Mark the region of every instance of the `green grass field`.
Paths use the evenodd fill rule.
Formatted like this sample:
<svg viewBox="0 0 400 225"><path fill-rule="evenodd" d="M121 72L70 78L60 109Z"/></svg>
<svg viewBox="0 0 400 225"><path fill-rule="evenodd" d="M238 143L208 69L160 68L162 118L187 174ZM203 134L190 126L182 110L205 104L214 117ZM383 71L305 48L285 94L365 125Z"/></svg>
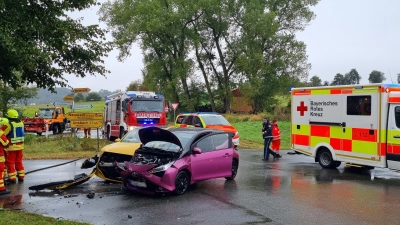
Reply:
<svg viewBox="0 0 400 225"><path fill-rule="evenodd" d="M246 122L240 122L230 123L238 130L240 137L240 148L251 149L263 149L263 145L264 141L261 134L262 125L262 121L248 121ZM277 123L280 128L281 132L281 149L285 150L290 149L290 122L284 121L282 121Z"/></svg>
<svg viewBox="0 0 400 225"><path fill-rule="evenodd" d="M78 102L74 104L77 105L88 105L92 104L94 108L90 109L76 109L75 112L104 112L104 109L105 101L92 101L88 102ZM29 117L33 117L34 116L36 111L38 111L39 108L54 107L52 104L40 104L42 105L29 106L19 107L18 109L22 110L23 112L23 116ZM63 105L64 108L66 113L71 112L71 110L68 105Z"/></svg>

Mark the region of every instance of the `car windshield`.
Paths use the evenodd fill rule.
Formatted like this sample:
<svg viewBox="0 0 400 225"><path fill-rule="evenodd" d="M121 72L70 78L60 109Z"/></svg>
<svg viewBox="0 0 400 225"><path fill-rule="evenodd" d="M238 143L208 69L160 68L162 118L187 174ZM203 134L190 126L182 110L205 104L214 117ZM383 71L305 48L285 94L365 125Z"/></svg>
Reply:
<svg viewBox="0 0 400 225"><path fill-rule="evenodd" d="M52 113L54 110L54 108L41 108L43 109L39 109L39 116L43 118L52 118Z"/></svg>
<svg viewBox="0 0 400 225"><path fill-rule="evenodd" d="M159 149L166 151L173 152L177 152L181 149L180 148L179 146L169 142L159 141L151 141L153 142L145 143L147 144L143 147L147 147ZM194 132L186 132L176 131L171 133L175 134L177 136L183 147L185 147L188 143L190 140L195 134Z"/></svg>
<svg viewBox="0 0 400 225"><path fill-rule="evenodd" d="M163 102L160 98L160 100L140 100L132 101L131 106L131 108L133 112L139 112L143 111L150 112L162 112L164 111L164 107Z"/></svg>
<svg viewBox="0 0 400 225"><path fill-rule="evenodd" d="M141 142L139 137L138 132L140 128L136 128L136 129L129 131L121 141L121 142L132 143L139 143Z"/></svg>
<svg viewBox="0 0 400 225"><path fill-rule="evenodd" d="M202 117L206 125L225 125L229 126L231 125L223 116L219 115L202 115Z"/></svg>

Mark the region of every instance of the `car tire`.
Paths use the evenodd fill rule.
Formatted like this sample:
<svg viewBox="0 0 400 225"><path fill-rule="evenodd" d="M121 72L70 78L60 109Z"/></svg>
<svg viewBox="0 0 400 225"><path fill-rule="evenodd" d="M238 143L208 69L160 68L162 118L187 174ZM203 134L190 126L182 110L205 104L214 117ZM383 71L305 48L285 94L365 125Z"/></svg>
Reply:
<svg viewBox="0 0 400 225"><path fill-rule="evenodd" d="M188 173L184 171L180 171L177 175L175 179L175 188L174 193L177 195L181 195L185 193L188 188L190 183L190 179Z"/></svg>
<svg viewBox="0 0 400 225"><path fill-rule="evenodd" d="M53 135L55 135L59 133L59 129L58 125L53 125Z"/></svg>
<svg viewBox="0 0 400 225"><path fill-rule="evenodd" d="M238 168L238 162L235 160L233 160L232 163L232 173L231 177L226 177L227 180L232 180L236 177Z"/></svg>
<svg viewBox="0 0 400 225"><path fill-rule="evenodd" d="M330 151L327 149L322 149L318 154L318 160L320 165L324 168L335 168L336 162L337 161L334 161Z"/></svg>

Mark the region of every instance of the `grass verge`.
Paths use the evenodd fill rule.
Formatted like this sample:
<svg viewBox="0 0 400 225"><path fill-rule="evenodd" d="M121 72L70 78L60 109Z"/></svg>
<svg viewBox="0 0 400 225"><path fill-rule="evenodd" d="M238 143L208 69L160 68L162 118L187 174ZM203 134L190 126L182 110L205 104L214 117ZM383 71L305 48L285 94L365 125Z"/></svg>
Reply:
<svg viewBox="0 0 400 225"><path fill-rule="evenodd" d="M56 136L52 138L40 137L30 134L25 136L24 160L35 159L67 159L84 158L91 157L95 154L103 147L108 144L113 143L103 139L99 140L100 146L98 149L98 139L87 139L77 138L76 147L74 147L74 138L71 136Z"/></svg>
<svg viewBox="0 0 400 225"><path fill-rule="evenodd" d="M14 225L18 225L22 224L27 225L91 225L88 223L84 223L66 220L59 220L51 217L47 217L35 214L23 212L24 211L8 210L0 210L0 224Z"/></svg>

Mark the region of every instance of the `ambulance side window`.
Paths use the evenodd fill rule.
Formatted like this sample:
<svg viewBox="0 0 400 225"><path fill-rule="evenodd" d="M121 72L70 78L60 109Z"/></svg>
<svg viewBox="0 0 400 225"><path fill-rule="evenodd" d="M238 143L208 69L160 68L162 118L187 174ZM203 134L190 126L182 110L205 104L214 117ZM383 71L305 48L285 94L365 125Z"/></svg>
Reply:
<svg viewBox="0 0 400 225"><path fill-rule="evenodd" d="M400 128L400 107L398 106L396 107L395 108L395 121L397 128Z"/></svg>
<svg viewBox="0 0 400 225"><path fill-rule="evenodd" d="M353 115L370 116L371 114L371 96L369 95L364 95L360 96L347 96L347 115Z"/></svg>
<svg viewBox="0 0 400 225"><path fill-rule="evenodd" d="M179 116L177 119L176 123L178 124L182 124L186 116Z"/></svg>

